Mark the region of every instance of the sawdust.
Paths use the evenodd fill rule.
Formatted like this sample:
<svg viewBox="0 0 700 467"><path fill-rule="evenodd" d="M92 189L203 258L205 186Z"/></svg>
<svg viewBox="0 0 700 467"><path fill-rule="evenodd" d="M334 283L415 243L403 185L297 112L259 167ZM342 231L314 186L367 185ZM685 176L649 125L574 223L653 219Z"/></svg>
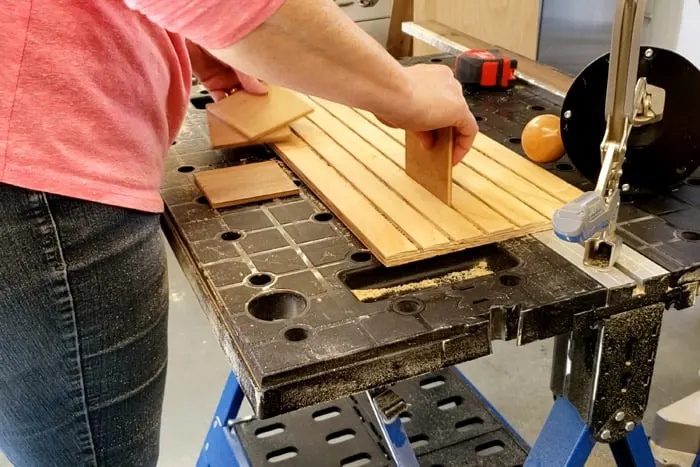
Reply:
<svg viewBox="0 0 700 467"><path fill-rule="evenodd" d="M487 262L482 260L470 269L448 273L442 276L385 288L367 289L357 289L351 290L357 299L363 302L376 301L394 295L418 291L441 286L453 284L485 276L494 273L488 267Z"/></svg>

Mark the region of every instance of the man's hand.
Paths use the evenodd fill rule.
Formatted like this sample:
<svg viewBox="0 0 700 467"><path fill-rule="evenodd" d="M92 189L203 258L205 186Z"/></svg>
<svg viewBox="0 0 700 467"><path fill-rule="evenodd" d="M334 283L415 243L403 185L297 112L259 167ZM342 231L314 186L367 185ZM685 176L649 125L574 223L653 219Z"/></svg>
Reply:
<svg viewBox="0 0 700 467"><path fill-rule="evenodd" d="M260 81L252 77L235 70L214 57L205 50L191 41L187 40L187 47L194 73L202 84L210 93L210 94L215 101L219 101L237 89L243 89L252 94L263 95L268 92L267 87Z"/></svg>
<svg viewBox="0 0 700 467"><path fill-rule="evenodd" d="M426 149L431 148L436 140L433 130L451 126L455 127L455 135L453 164L458 164L471 148L478 131L477 122L464 99L461 86L448 67L441 65L416 65L405 69L405 74L409 91L408 95L412 96L408 103L397 103L395 111L388 115L377 115L378 118L389 125L415 132Z"/></svg>

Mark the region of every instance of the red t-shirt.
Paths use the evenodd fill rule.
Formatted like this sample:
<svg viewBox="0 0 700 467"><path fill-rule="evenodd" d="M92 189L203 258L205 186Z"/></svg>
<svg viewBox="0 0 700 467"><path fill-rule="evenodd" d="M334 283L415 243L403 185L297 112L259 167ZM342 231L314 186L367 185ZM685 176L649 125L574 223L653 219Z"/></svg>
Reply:
<svg viewBox="0 0 700 467"><path fill-rule="evenodd" d="M277 10L284 0L14 0L0 17L0 182L36 190L151 212L162 211L162 202L159 192L165 155L183 120L190 92L191 69L183 36L209 48L221 48L232 44L256 28Z"/></svg>

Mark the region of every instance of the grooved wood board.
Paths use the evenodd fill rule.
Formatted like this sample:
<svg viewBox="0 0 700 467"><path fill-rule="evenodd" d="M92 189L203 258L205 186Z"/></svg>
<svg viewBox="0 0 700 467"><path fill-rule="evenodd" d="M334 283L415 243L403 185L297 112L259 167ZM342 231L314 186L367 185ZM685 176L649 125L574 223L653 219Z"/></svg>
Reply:
<svg viewBox="0 0 700 467"><path fill-rule="evenodd" d="M279 142L284 140L290 137L292 133L290 127L284 127L261 137L259 139L251 140L247 138L242 134L219 119L207 109L207 119L210 136L210 140L212 149L229 149L261 144Z"/></svg>
<svg viewBox="0 0 700 467"><path fill-rule="evenodd" d="M274 149L291 169L309 186L384 265L394 266L550 229L552 211L580 195L579 190L480 133L473 148L463 161L453 168L452 183L452 206L443 203L406 173L405 135L403 131L384 126L372 114L313 97L307 101L315 108L312 114L291 124L294 134L290 139L273 145Z"/></svg>
<svg viewBox="0 0 700 467"><path fill-rule="evenodd" d="M276 86L268 86L268 93L262 96L252 95L244 91L238 91L218 102L208 105L207 109L215 116L244 135L247 139L257 139L276 130L285 127L291 122L308 114L314 110L300 95L288 89Z"/></svg>
<svg viewBox="0 0 700 467"><path fill-rule="evenodd" d="M433 148L425 149L416 135L411 132L406 132L405 146L406 150L406 173L448 206L452 204L452 184L453 134L453 127L441 129L435 132L435 142Z"/></svg>
<svg viewBox="0 0 700 467"><path fill-rule="evenodd" d="M248 164L194 173L195 182L209 202L212 208L220 208L293 195L298 193L298 188L276 162L272 161Z"/></svg>

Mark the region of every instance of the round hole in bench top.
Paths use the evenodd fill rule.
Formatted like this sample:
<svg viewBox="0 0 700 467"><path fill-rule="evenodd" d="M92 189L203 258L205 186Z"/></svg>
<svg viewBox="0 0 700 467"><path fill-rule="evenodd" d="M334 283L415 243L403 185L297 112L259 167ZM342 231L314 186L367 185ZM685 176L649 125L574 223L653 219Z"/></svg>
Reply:
<svg viewBox="0 0 700 467"><path fill-rule="evenodd" d="M476 114L475 119L478 122L484 121L486 119L483 116L477 115Z"/></svg>
<svg viewBox="0 0 700 467"><path fill-rule="evenodd" d="M406 315L413 315L421 313L424 309L424 303L420 300L416 298L405 298L397 301L393 303L391 307L393 311L399 314Z"/></svg>
<svg viewBox="0 0 700 467"><path fill-rule="evenodd" d="M372 256L370 252L364 251L360 251L353 253L350 257L352 261L359 263L367 262L371 260Z"/></svg>
<svg viewBox="0 0 700 467"><path fill-rule="evenodd" d="M519 137L512 137L508 139L509 142L513 144L521 144L521 138Z"/></svg>
<svg viewBox="0 0 700 467"><path fill-rule="evenodd" d="M680 237L684 240L691 242L695 242L700 241L700 232L694 231L683 231L681 232L680 233Z"/></svg>
<svg viewBox="0 0 700 467"><path fill-rule="evenodd" d="M321 213L317 213L312 216L313 220L317 221L318 222L328 222L332 220L333 219L333 215L331 213L327 212L319 212Z"/></svg>
<svg viewBox="0 0 700 467"><path fill-rule="evenodd" d="M199 90L200 94L207 95L209 94L209 91L205 89Z"/></svg>
<svg viewBox="0 0 700 467"><path fill-rule="evenodd" d="M176 139L175 141L172 142L171 145L172 146L176 145L177 143Z"/></svg>
<svg viewBox="0 0 700 467"><path fill-rule="evenodd" d="M196 199L197 204L198 203L204 205L208 204L207 198L205 196L201 196Z"/></svg>
<svg viewBox="0 0 700 467"><path fill-rule="evenodd" d="M270 293L259 295L253 298L247 305L247 311L255 318L265 321L274 321L294 318L303 314L307 308L307 301L305 297L298 293L290 291L276 291Z"/></svg>
<svg viewBox="0 0 700 467"><path fill-rule="evenodd" d="M433 63L441 63L445 60L442 58L432 58L430 61Z"/></svg>
<svg viewBox="0 0 700 467"><path fill-rule="evenodd" d="M307 339L309 334L307 330L299 327L294 327L296 328L291 328L285 331L284 334L285 339L292 342L298 342Z"/></svg>
<svg viewBox="0 0 700 467"><path fill-rule="evenodd" d="M503 275L499 277L499 280L501 284L507 287L513 287L518 286L521 282L522 281L520 277L513 275Z"/></svg>
<svg viewBox="0 0 700 467"><path fill-rule="evenodd" d="M573 166L567 163L560 163L555 166L556 170L557 169L564 172L573 171Z"/></svg>
<svg viewBox="0 0 700 467"><path fill-rule="evenodd" d="M540 105L532 105L528 107L530 110L537 111L544 111L545 109L546 108Z"/></svg>
<svg viewBox="0 0 700 467"><path fill-rule="evenodd" d="M298 179L294 179L292 180L295 185L299 187L303 185L302 181Z"/></svg>
<svg viewBox="0 0 700 467"><path fill-rule="evenodd" d="M187 166L182 166L177 169L178 171L182 173L187 173L192 172L196 169L192 166L188 166L186 165Z"/></svg>
<svg viewBox="0 0 700 467"><path fill-rule="evenodd" d="M273 282L273 277L267 273L257 273L248 277L249 284L258 287L262 287L268 285Z"/></svg>
<svg viewBox="0 0 700 467"><path fill-rule="evenodd" d="M229 231L221 234L221 239L227 241L234 241L239 239L243 236L240 232L236 231Z"/></svg>

